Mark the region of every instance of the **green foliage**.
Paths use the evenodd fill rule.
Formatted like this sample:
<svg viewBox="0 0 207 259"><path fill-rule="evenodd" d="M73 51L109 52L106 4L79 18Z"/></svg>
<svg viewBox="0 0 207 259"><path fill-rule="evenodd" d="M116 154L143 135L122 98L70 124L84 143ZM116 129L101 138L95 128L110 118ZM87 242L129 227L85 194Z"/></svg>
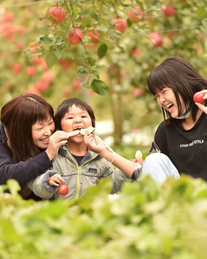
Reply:
<svg viewBox="0 0 207 259"><path fill-rule="evenodd" d="M108 197L112 184L109 179L101 181L99 185L89 188L84 196L72 201L64 200L34 202L22 200L17 191L16 187L17 183L13 180L8 181L9 188L15 190L11 194L3 193L3 186L0 190L0 258L4 259L35 258L53 259L58 258L85 259L89 258L114 259L136 258L145 259L205 259L207 251L206 245L207 235L207 195L206 182L183 176L178 180L168 179L160 189L149 177L144 177L137 182L125 183L118 199L112 201Z"/></svg>

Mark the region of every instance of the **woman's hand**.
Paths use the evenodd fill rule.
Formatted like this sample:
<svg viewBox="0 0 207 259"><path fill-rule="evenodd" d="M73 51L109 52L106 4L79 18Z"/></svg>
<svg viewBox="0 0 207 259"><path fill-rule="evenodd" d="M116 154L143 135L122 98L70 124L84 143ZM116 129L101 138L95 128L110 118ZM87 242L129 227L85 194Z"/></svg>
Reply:
<svg viewBox="0 0 207 259"><path fill-rule="evenodd" d="M53 160L58 155L58 151L60 147L61 146L66 144L68 140L68 134L66 132L62 131L57 131L51 135L49 139L49 143L47 148L46 151L47 154L50 160Z"/></svg>
<svg viewBox="0 0 207 259"><path fill-rule="evenodd" d="M49 185L54 186L60 186L60 185L65 183L64 179L58 174L54 174L54 175L50 177L48 181Z"/></svg>

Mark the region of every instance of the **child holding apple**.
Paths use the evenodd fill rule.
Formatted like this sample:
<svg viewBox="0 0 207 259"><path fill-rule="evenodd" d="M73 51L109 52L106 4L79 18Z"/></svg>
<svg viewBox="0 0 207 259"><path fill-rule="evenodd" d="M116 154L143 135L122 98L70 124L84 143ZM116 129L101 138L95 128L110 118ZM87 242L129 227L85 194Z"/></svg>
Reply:
<svg viewBox="0 0 207 259"><path fill-rule="evenodd" d="M42 175L31 181L30 181L28 185L36 195L44 199L54 199L61 197L64 199L73 199L84 194L85 189L90 186L97 185L101 178L112 177L114 170L111 163L106 160L101 156L91 151L89 151L84 141L84 136L85 132L84 129L95 128L95 116L91 107L85 102L77 98L71 98L64 101L59 106L55 115L56 129L68 132L69 137L67 143L60 148L58 156L53 161L53 168ZM69 191L66 193L61 186L64 184L69 187ZM60 185L61 189L58 192Z"/></svg>

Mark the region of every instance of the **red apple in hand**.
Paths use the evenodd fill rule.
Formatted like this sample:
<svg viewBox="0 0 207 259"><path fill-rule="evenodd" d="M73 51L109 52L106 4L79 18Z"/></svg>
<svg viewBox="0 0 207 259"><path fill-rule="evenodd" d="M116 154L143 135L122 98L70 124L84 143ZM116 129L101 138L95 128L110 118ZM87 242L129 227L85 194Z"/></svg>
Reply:
<svg viewBox="0 0 207 259"><path fill-rule="evenodd" d="M48 12L49 16L50 15L52 16L49 18L52 22L57 24L63 22L66 16L66 12L65 12L64 8L57 6L53 7L51 7Z"/></svg>
<svg viewBox="0 0 207 259"><path fill-rule="evenodd" d="M69 189L70 188L66 185L60 185L59 189L58 190L59 194L62 195L66 195L68 193Z"/></svg>
<svg viewBox="0 0 207 259"><path fill-rule="evenodd" d="M150 38L155 48L156 47L161 46L163 42L162 38L162 34L159 32L153 32L150 34Z"/></svg>
<svg viewBox="0 0 207 259"><path fill-rule="evenodd" d="M123 19L119 18L121 19L116 19L112 20L112 24L115 24L115 30L117 30L123 33L124 32L126 31L127 27L127 22Z"/></svg>
<svg viewBox="0 0 207 259"><path fill-rule="evenodd" d="M204 98L205 93L203 92L198 92L194 94L193 98L194 102L199 103L203 103L204 99L203 96Z"/></svg>
<svg viewBox="0 0 207 259"><path fill-rule="evenodd" d="M129 20L133 23L136 23L143 20L146 16L146 14L142 11L140 7L138 6L139 7L134 7L134 11L130 11L128 12L128 16Z"/></svg>
<svg viewBox="0 0 207 259"><path fill-rule="evenodd" d="M69 31L66 37L67 37L67 41L72 44L75 44L81 42L83 37L83 34L81 30L77 28L76 28L71 31Z"/></svg>

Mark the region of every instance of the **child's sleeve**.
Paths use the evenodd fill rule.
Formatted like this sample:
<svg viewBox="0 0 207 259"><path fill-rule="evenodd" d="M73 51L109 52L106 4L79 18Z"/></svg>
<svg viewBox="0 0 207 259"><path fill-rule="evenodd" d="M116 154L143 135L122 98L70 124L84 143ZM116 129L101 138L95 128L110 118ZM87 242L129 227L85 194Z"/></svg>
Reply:
<svg viewBox="0 0 207 259"><path fill-rule="evenodd" d="M28 186L35 194L36 195L44 199L50 199L53 195L58 189L60 187L54 186L49 185L48 181L51 176L55 174L59 174L59 172L55 170L48 170L43 174L32 180L28 183Z"/></svg>

